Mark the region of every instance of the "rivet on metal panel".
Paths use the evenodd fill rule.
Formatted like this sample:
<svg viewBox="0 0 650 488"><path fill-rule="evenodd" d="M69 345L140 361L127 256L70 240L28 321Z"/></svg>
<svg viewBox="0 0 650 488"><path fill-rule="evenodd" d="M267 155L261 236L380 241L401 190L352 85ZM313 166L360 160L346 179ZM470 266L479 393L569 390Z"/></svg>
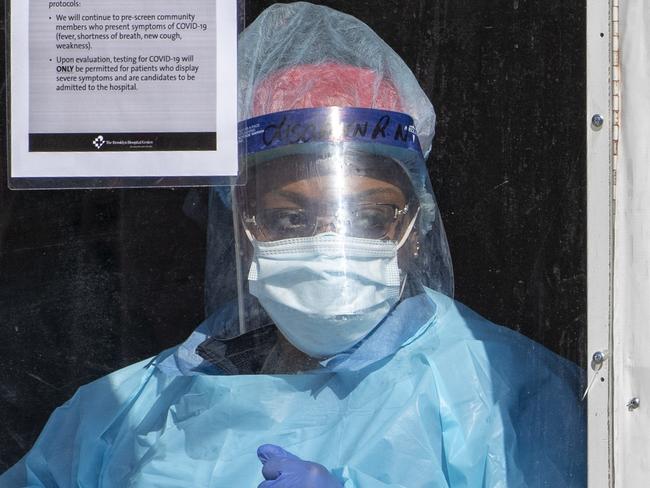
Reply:
<svg viewBox="0 0 650 488"><path fill-rule="evenodd" d="M596 129L598 129L602 127L604 123L604 118L599 114L594 114L591 121L592 122L592 126Z"/></svg>
<svg viewBox="0 0 650 488"><path fill-rule="evenodd" d="M627 404L627 407L629 411L633 411L639 408L640 406L640 400L638 397L634 397L636 398L632 398Z"/></svg>

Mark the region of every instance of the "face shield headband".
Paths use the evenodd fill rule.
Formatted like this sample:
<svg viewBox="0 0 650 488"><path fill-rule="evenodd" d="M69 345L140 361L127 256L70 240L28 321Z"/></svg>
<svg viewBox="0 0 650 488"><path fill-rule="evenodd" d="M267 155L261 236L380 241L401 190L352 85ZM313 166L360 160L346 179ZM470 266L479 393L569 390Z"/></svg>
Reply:
<svg viewBox="0 0 650 488"><path fill-rule="evenodd" d="M379 144L390 147L414 152L422 158L422 152L413 119L409 115L401 113L374 109L329 107L323 108L293 110L274 113L248 119L239 124L239 136L240 154L252 155L264 151L295 145L301 145L311 143L360 143Z"/></svg>

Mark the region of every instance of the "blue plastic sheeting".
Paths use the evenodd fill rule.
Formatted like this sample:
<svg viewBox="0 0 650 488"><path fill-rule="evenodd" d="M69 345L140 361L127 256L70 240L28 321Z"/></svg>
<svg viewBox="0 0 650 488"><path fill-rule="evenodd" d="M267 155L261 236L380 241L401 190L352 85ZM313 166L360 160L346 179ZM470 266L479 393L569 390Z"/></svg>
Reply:
<svg viewBox="0 0 650 488"><path fill-rule="evenodd" d="M256 450L261 444L277 444L303 458L325 465L347 488L394 487L586 487L586 441L585 418L580 398L580 372L575 366L514 331L494 325L445 295L429 292L429 319L413 332L405 320L402 332L412 335L387 357L385 348L372 354L363 344L352 353L315 372L292 375L244 375L184 374L157 367L177 351L171 350L154 359L138 363L81 388L69 402L55 411L30 454L0 479L0 487L222 487L229 486L254 487L263 480ZM403 319L422 310L421 298L404 302L393 312Z"/></svg>

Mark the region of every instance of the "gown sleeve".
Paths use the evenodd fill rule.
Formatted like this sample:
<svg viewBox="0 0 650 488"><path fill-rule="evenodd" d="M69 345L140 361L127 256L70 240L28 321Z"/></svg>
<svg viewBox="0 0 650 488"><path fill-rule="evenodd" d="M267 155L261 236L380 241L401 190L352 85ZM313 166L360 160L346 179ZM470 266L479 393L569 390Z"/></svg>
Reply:
<svg viewBox="0 0 650 488"><path fill-rule="evenodd" d="M103 457L107 445L102 436L132 397L136 396L141 387L151 375L150 359L132 365L104 377L80 388L72 398L53 412L31 450L15 465L0 476L0 488L52 488L80 486L97 486L97 481L100 477Z"/></svg>

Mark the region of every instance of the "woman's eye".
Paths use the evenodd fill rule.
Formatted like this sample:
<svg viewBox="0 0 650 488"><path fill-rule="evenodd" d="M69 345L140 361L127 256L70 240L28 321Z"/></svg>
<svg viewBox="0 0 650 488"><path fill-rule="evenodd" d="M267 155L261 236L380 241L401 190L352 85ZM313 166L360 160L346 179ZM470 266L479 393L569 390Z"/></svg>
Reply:
<svg viewBox="0 0 650 488"><path fill-rule="evenodd" d="M266 213L264 221L264 224L275 231L281 231L283 232L301 229L307 226L307 218L303 209L274 209Z"/></svg>
<svg viewBox="0 0 650 488"><path fill-rule="evenodd" d="M367 230L384 231L389 226L392 221L392 214L390 208L381 206L371 206L359 208L356 214L355 224L361 228Z"/></svg>
<svg viewBox="0 0 650 488"><path fill-rule="evenodd" d="M280 224L287 227L293 227L297 226L304 225L306 220L303 213L299 211L285 211L280 213L277 217Z"/></svg>

